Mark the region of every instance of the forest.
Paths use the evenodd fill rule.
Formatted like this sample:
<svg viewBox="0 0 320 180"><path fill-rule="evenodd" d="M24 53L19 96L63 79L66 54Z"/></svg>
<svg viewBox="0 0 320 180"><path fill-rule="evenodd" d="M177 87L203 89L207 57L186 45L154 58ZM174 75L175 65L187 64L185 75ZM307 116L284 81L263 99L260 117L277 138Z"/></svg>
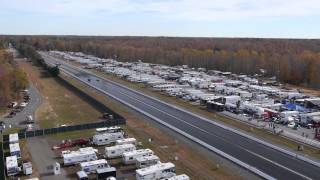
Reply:
<svg viewBox="0 0 320 180"><path fill-rule="evenodd" d="M24 89L28 86L28 82L26 74L20 69L15 61L13 61L13 55L5 50L4 47L0 46L0 110L6 107L10 101L15 100L19 98L20 91Z"/></svg>
<svg viewBox="0 0 320 180"><path fill-rule="evenodd" d="M0 36L0 41L10 42L14 44L24 43L32 46L40 50L79 51L104 58L115 58L120 61L133 61L142 60L143 62L167 64L168 65L180 65L185 64L195 68L200 67L224 71L229 71L234 73L254 75L264 69L266 78L275 76L280 82L315 88L320 88L320 40L304 39L266 39L236 38L187 38L165 37L113 37L91 36Z"/></svg>

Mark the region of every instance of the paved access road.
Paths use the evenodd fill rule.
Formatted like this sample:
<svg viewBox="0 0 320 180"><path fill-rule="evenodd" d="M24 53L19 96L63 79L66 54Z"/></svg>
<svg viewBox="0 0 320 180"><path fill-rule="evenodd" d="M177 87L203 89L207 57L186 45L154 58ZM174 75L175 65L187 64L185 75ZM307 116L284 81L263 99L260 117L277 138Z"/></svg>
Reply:
<svg viewBox="0 0 320 180"><path fill-rule="evenodd" d="M26 123L25 123L27 115L32 115L33 119L35 118L34 115L36 110L39 106L41 104L42 98L40 94L33 84L31 83L28 89L28 95L29 93L30 100L25 108L24 108L19 112L15 113L17 114L10 118L7 117L3 118L0 119L0 120L4 122L5 124L5 130L9 128L10 125L12 129L13 128L26 128ZM36 126L36 124L33 125Z"/></svg>
<svg viewBox="0 0 320 180"><path fill-rule="evenodd" d="M106 95L109 94L125 102L134 107L155 117L204 142L234 157L243 162L248 164L277 179L320 179L320 168L306 162L293 158L293 157L283 153L244 137L204 120L194 115L172 107L158 100L144 96L141 94L129 89L123 87L116 83L109 80L98 77L88 71L84 71L57 59L43 54L43 56L47 62L54 63L61 63L60 69L78 77L81 81L86 82L93 87L99 88L104 91Z"/></svg>

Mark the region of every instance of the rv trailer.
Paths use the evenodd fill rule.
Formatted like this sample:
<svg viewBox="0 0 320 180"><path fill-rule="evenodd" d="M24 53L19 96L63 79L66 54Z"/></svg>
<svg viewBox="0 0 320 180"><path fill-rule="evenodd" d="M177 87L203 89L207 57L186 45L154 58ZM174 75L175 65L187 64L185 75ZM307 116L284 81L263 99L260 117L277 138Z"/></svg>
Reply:
<svg viewBox="0 0 320 180"><path fill-rule="evenodd" d="M63 161L65 166L70 165L78 164L79 163L89 161L97 160L97 157L95 152L93 151L72 151L72 152L65 154L61 155L63 156Z"/></svg>
<svg viewBox="0 0 320 180"><path fill-rule="evenodd" d="M132 151L136 150L136 149L135 145L131 144L125 144L121 145L117 145L109 147L106 147L105 150L105 154L107 158L117 158L122 156L123 154L123 153Z"/></svg>
<svg viewBox="0 0 320 180"><path fill-rule="evenodd" d="M129 152L127 152L123 153L122 159L125 165L126 164L135 164L136 162L136 158L142 157L149 156L153 155L153 151L149 149L138 149L140 150L136 150Z"/></svg>
<svg viewBox="0 0 320 180"><path fill-rule="evenodd" d="M93 144L100 146L101 145L107 145L113 143L115 143L116 140L123 139L124 137L123 133L121 132L117 132L115 133L111 133L97 134L93 136L92 140Z"/></svg>
<svg viewBox="0 0 320 180"><path fill-rule="evenodd" d="M116 140L116 145L131 144L136 145L137 142L135 138L126 138L124 139Z"/></svg>
<svg viewBox="0 0 320 180"><path fill-rule="evenodd" d="M98 160L97 160L85 162L80 163L81 170L87 173L88 174L92 173L96 173L97 169L101 169L107 167L109 167L107 161L104 159L100 159Z"/></svg>
<svg viewBox="0 0 320 180"><path fill-rule="evenodd" d="M176 175L175 172L175 165L172 163L160 163L155 165L141 169L136 170L136 179L139 180L158 180L172 177Z"/></svg>
<svg viewBox="0 0 320 180"><path fill-rule="evenodd" d="M155 155L150 155L152 156L148 156L140 157L136 158L136 167L139 169L151 166L156 164L160 162L160 161L159 157Z"/></svg>

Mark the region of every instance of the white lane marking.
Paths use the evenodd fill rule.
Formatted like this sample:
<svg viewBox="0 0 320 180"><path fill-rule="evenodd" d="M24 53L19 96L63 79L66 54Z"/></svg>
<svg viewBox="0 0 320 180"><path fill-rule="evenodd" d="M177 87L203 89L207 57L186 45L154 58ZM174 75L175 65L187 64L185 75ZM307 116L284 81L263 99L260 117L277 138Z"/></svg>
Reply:
<svg viewBox="0 0 320 180"><path fill-rule="evenodd" d="M241 148L250 153L263 159L278 166L279 167L280 167L287 170L288 171L289 171L305 179L312 180L312 178L306 176L293 170L282 165L269 159L258 154L249 150L245 149L241 147Z"/></svg>

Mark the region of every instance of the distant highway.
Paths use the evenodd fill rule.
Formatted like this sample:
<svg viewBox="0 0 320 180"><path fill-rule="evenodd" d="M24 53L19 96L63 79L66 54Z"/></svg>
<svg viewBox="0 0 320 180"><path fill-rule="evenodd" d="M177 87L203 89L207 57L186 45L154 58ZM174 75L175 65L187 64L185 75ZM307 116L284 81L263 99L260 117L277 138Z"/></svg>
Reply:
<svg viewBox="0 0 320 180"><path fill-rule="evenodd" d="M256 168L262 172L276 179L288 179L292 180L303 179L320 179L320 169L319 167L298 159L238 134L226 129L220 127L198 116L173 107L165 103L143 95L133 90L124 87L114 82L97 76L90 72L82 70L48 55L42 53L42 55L47 62L52 63L61 63L60 69L75 76L81 81L86 83L91 86L100 90L107 95L115 97L120 101L124 102L134 109L149 115L155 119L161 120L167 124L188 135L200 140L198 143L203 142L247 164Z"/></svg>

